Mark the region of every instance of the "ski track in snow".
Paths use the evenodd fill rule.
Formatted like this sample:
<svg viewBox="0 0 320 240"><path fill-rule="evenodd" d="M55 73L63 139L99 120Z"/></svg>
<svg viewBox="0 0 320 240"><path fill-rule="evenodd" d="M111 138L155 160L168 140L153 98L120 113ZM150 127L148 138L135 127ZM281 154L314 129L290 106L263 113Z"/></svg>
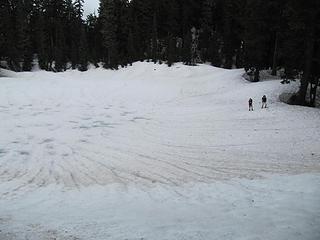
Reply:
<svg viewBox="0 0 320 240"><path fill-rule="evenodd" d="M132 67L115 72L98 69L83 73L72 71L57 74L41 72L15 74L10 78L0 78L0 101L0 227L15 223L20 232L9 230L0 232L0 239L145 239L144 236L133 238L122 233L123 229L116 225L109 233L93 225L88 227L92 234L83 238L61 231L62 225L53 230L47 229L46 224L35 223L27 226L20 215L11 216L24 199L36 195L40 205L56 207L46 195L57 194L57 204L72 203L66 196L73 191L82 192L95 187L104 188L115 186L123 191L133 188L150 197L161 198L167 195L152 194L159 188L170 193L178 199L189 199L184 186L226 184L230 184L233 191L241 191L240 195L257 194L258 188L247 189L248 180L258 181L270 176L308 174L319 177L320 167L320 110L287 105L279 102L277 97L284 91L291 91L296 85L280 85L279 81L265 81L258 83L249 83L241 78L242 70L225 70L202 65L195 68L179 65L171 68L145 63L137 63ZM207 239L213 236L207 228L202 226L200 231L189 234L178 226L175 232L168 232L165 239ZM263 93L269 97L269 109L260 109L260 100ZM247 112L247 100L251 96L254 100L255 112ZM173 226L160 226L155 232L165 232ZM226 235L216 239L235 239L238 235L228 235L226 230ZM230 195L221 194L222 201L227 201ZM128 224L128 230L132 235L136 233ZM84 225L74 227L77 233ZM8 210L4 210L3 204L8 205ZM30 211L22 204L23 211ZM146 239L162 239L160 236ZM69 222L70 226L78 224ZM319 208L317 214L319 224Z"/></svg>

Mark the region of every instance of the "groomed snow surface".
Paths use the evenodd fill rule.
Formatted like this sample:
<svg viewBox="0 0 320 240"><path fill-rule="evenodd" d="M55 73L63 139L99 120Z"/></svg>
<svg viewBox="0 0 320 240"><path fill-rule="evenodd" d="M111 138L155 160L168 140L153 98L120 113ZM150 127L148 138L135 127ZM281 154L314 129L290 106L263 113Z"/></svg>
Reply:
<svg viewBox="0 0 320 240"><path fill-rule="evenodd" d="M0 80L0 240L7 240L142 240L196 240L200 239L283 240L319 240L320 235L320 110L283 104L279 100L279 94L296 90L298 84L281 85L279 80L267 80L257 83L249 83L242 78L243 70L225 70L205 65L190 67L177 64L171 68L150 63L135 63L133 66L115 71L92 69L86 72L70 71L63 73L36 72L28 73L14 73L2 70L4 76ZM261 98L264 93L268 98L268 109L261 109ZM255 111L249 112L247 106L248 97L253 97Z"/></svg>

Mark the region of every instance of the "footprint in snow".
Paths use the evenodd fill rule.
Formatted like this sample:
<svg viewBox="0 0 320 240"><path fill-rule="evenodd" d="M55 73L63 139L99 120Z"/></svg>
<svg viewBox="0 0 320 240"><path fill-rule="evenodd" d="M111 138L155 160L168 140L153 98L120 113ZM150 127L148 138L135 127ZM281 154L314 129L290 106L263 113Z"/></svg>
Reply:
<svg viewBox="0 0 320 240"><path fill-rule="evenodd" d="M19 154L22 155L27 156L31 154L27 151L19 151Z"/></svg>
<svg viewBox="0 0 320 240"><path fill-rule="evenodd" d="M81 120L85 120L85 121L93 119L90 117L83 117L85 118L81 118Z"/></svg>
<svg viewBox="0 0 320 240"><path fill-rule="evenodd" d="M2 156L6 154L8 152L4 149L0 149L0 156Z"/></svg>
<svg viewBox="0 0 320 240"><path fill-rule="evenodd" d="M39 143L41 144L50 143L54 141L54 139L52 138L48 138L46 139L45 139L41 142Z"/></svg>

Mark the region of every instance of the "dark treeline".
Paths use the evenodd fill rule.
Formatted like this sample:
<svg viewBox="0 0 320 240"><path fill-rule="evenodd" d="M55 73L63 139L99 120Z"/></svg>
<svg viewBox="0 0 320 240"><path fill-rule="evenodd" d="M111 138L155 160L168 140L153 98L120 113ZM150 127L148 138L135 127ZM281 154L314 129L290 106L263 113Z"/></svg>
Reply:
<svg viewBox="0 0 320 240"><path fill-rule="evenodd" d="M302 73L300 91L292 99L293 103L305 104L309 84L313 95L309 98L312 106L320 73L320 0L166 0L101 0L98 15L91 14L83 21L83 0L1 0L0 17L0 58L11 69L17 71L27 71L31 70L34 59L38 60L40 68L50 71L63 71L70 68L86 71L89 62L96 65L101 61L105 68L116 69L120 66L130 65L135 61L152 61L156 63L166 63L169 67L176 62L192 65L205 62L223 68L243 67L251 74L254 81L259 81L259 72L263 69L272 69L272 74L276 74L278 69L284 69L284 78L295 78L297 73Z"/></svg>

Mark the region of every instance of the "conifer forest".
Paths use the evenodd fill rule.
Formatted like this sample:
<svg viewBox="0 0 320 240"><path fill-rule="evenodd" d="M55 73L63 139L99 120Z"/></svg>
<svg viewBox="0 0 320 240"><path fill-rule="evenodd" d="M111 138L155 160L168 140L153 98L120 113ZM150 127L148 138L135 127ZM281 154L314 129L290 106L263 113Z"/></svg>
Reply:
<svg viewBox="0 0 320 240"><path fill-rule="evenodd" d="M132 64L137 61L151 61L170 66L177 62L182 62L187 65L195 65L199 63L209 63L214 66L226 68L245 68L253 77L253 81L259 81L259 71L265 69L271 69L274 76L282 68L282 78L287 79L301 78L301 86L299 92L291 99L293 103L305 104L308 85L316 86L319 84L320 68L320 1L284 0L175 0L101 0L98 12L83 16L83 0L2 0L0 8L0 57L2 66L15 71L31 71L35 58L43 70L58 72L71 68L86 71L89 63L96 65L101 62L105 68L114 69Z"/></svg>

